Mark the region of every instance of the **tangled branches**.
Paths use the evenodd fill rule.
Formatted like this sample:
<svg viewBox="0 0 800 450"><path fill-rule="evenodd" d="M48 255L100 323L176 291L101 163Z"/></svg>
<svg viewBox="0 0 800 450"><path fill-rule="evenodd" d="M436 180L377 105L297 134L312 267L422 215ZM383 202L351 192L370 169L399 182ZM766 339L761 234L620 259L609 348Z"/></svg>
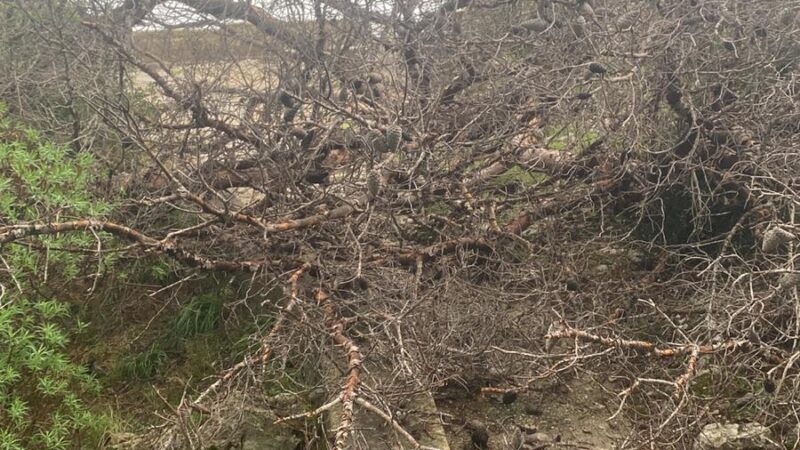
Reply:
<svg viewBox="0 0 800 450"><path fill-rule="evenodd" d="M755 390L753 379L795 385L800 309L796 263L798 157L796 61L800 59L796 8L792 2L672 1L432 1L374 4L334 0L267 7L229 0L107 3L98 0L70 10L61 26L25 31L26 45L57 52L63 65L17 66L0 88L13 113L47 121L80 152L92 152L103 161L108 180L99 195L122 192L124 206L113 220L42 218L41 223L2 223L0 244L33 246L42 234L100 231L135 244L126 251L166 255L193 269L247 273L247 299L281 279L284 302L263 299L274 322L253 339L259 350L227 369L186 404L212 411L213 421L155 429L151 442L188 445L219 437L232 399L252 398L254 408L263 397L246 395L292 365L317 372L306 381L334 394L275 420L289 424L342 408L332 445L339 449L362 442L355 406L371 411L417 447L427 445L397 419L404 397L462 387L464 392L525 392L580 371L601 371L621 393L652 409L632 419L647 423L630 442L662 448L685 448L698 424L718 419L704 413L703 404ZM764 416L789 443L796 388L765 407ZM16 94L67 91L67 115L13 99ZM45 25L54 18L5 5L14 20ZM548 343L572 338L575 351L548 352ZM37 85L21 82L30 71Z"/></svg>

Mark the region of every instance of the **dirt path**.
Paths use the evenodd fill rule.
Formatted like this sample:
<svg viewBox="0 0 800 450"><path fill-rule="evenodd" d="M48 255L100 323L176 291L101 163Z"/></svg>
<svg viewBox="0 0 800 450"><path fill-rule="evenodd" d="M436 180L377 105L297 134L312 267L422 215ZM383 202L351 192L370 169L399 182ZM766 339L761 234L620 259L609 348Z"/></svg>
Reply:
<svg viewBox="0 0 800 450"><path fill-rule="evenodd" d="M477 420L486 425L489 433L488 450L504 450L513 448L510 443L515 428L520 427L527 433L540 433L568 448L599 450L625 448L625 437L630 433L631 425L622 416L609 420L618 406L617 397L585 374L564 384L554 384L519 396L513 403L503 404L500 398L479 397L472 400L442 400L438 402L439 410L446 414L450 424L447 428L451 449L458 450L475 448L471 442L471 433L467 428L455 422Z"/></svg>

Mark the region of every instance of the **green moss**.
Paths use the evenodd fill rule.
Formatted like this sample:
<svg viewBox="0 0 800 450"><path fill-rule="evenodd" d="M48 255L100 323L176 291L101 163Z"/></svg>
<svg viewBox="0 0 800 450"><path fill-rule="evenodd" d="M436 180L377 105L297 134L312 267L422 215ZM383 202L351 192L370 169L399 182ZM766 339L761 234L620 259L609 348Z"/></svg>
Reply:
<svg viewBox="0 0 800 450"><path fill-rule="evenodd" d="M520 215L524 209L523 206L518 205L511 208L506 209L502 211L497 215L498 223L501 226L505 225L509 223Z"/></svg>
<svg viewBox="0 0 800 450"><path fill-rule="evenodd" d="M516 183L524 187L529 187L546 180L548 176L542 173L529 171L518 165L514 165L494 179L494 183L501 186Z"/></svg>
<svg viewBox="0 0 800 450"><path fill-rule="evenodd" d="M453 209L451 205L445 201L441 200L443 201L438 201L431 204L426 207L426 214L432 214L445 216L452 212Z"/></svg>
<svg viewBox="0 0 800 450"><path fill-rule="evenodd" d="M415 242L425 245L433 244L436 240L437 234L430 230L421 226L415 234L414 232L413 238Z"/></svg>
<svg viewBox="0 0 800 450"><path fill-rule="evenodd" d="M560 151L568 150L579 153L585 150L600 138L600 133L594 130L583 129L578 125L573 123L565 125L546 127L544 130L545 142L548 149Z"/></svg>

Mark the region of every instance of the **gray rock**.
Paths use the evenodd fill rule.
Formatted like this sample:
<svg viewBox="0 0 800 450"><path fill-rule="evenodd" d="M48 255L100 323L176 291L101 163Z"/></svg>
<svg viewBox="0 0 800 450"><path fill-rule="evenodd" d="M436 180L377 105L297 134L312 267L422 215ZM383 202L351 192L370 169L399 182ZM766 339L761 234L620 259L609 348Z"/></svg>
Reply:
<svg viewBox="0 0 800 450"><path fill-rule="evenodd" d="M327 401L328 393L323 387L314 387L308 394L308 398L312 405L316 406L320 406Z"/></svg>
<svg viewBox="0 0 800 450"><path fill-rule="evenodd" d="M645 255L641 252L637 250L630 250L627 252L627 256L631 263L637 265L641 265L645 260Z"/></svg>
<svg viewBox="0 0 800 450"><path fill-rule="evenodd" d="M785 291L793 288L800 285L800 273L785 273L779 278L778 282L780 290Z"/></svg>
<svg viewBox="0 0 800 450"><path fill-rule="evenodd" d="M301 440L285 427L248 427L243 435L242 444L242 450L283 450L296 448Z"/></svg>
<svg viewBox="0 0 800 450"><path fill-rule="evenodd" d="M550 24L545 20L541 18L537 18L532 20L524 22L515 27L512 28L512 32L516 34L535 33L540 33L548 29Z"/></svg>
<svg viewBox="0 0 800 450"><path fill-rule="evenodd" d="M107 448L118 450L131 450L137 448L137 446L141 444L141 438L135 434L124 432L119 432L115 433L113 432L108 434Z"/></svg>
<svg viewBox="0 0 800 450"><path fill-rule="evenodd" d="M303 412L303 406L300 398L296 394L288 393L281 393L268 398L268 403L274 412L280 416L285 416L292 415Z"/></svg>
<svg viewBox="0 0 800 450"><path fill-rule="evenodd" d="M525 443L529 445L538 446L556 443L558 440L546 433L540 432L536 432L525 436Z"/></svg>
<svg viewBox="0 0 800 450"><path fill-rule="evenodd" d="M512 434L506 437L505 441L508 442L507 450L520 450L524 448L525 442L525 436L519 428L515 428Z"/></svg>
<svg viewBox="0 0 800 450"><path fill-rule="evenodd" d="M795 235L779 227L773 227L765 233L762 244L762 251L765 253L775 253L785 244L797 238Z"/></svg>
<svg viewBox="0 0 800 450"><path fill-rule="evenodd" d="M768 428L758 423L730 424L713 423L705 426L696 439L694 446L694 450L753 450L757 449L770 450L777 450L781 447L770 438L770 432Z"/></svg>
<svg viewBox="0 0 800 450"><path fill-rule="evenodd" d="M252 411L244 414L243 421L238 428L236 441L238 445L234 448L239 448L242 450L282 450L295 448L300 444L301 440L288 426L282 424L277 426L273 424L278 417L273 413L269 411ZM220 446L220 448L229 448L226 446Z"/></svg>

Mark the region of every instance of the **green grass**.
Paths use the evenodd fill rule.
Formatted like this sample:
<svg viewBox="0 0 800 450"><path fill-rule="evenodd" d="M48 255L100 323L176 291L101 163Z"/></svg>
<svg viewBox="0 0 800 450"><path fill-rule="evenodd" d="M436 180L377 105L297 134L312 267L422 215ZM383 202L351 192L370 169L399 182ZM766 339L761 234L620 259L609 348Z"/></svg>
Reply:
<svg viewBox="0 0 800 450"><path fill-rule="evenodd" d="M148 380L153 378L160 373L161 369L168 360L168 356L162 347L155 343L143 352L123 357L119 362L116 371L121 377L131 380Z"/></svg>
<svg viewBox="0 0 800 450"><path fill-rule="evenodd" d="M220 324L222 320L223 304L219 295L213 294L203 294L192 299L190 303L183 307L179 310L172 328L177 336L183 338L189 338L215 330Z"/></svg>

